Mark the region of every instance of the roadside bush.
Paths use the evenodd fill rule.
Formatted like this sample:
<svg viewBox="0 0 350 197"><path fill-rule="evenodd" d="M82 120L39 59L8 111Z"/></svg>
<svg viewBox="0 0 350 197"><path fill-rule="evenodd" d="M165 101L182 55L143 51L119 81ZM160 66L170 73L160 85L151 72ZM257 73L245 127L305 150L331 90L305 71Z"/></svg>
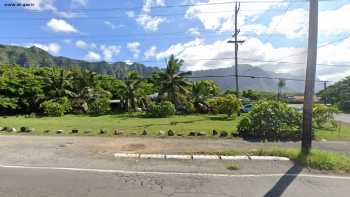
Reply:
<svg viewBox="0 0 350 197"><path fill-rule="evenodd" d="M231 94L226 94L228 95L225 95L211 99L208 102L210 109L211 107L211 112L215 114L219 113L222 114L227 114L228 117L231 117L233 113L238 112L240 106L240 102L235 95Z"/></svg>
<svg viewBox="0 0 350 197"><path fill-rule="evenodd" d="M300 139L300 132L301 120L302 118L301 113L297 112L294 108L290 107L285 103L277 101L260 101L253 106L252 111L248 113L246 117L241 120L238 125L238 131L241 136L247 138L252 138L273 140L286 139Z"/></svg>
<svg viewBox="0 0 350 197"><path fill-rule="evenodd" d="M148 117L157 118L161 118L170 116L175 114L176 112L174 104L168 101L164 101L159 104L153 102L149 104L149 105L146 111L146 116Z"/></svg>
<svg viewBox="0 0 350 197"><path fill-rule="evenodd" d="M44 113L45 114L49 116L57 116L55 117L63 116L65 111L65 106L53 100L48 100L50 101L46 101L42 103L41 103L40 107L41 107Z"/></svg>
<svg viewBox="0 0 350 197"><path fill-rule="evenodd" d="M325 127L325 125L329 124L333 127L336 127L336 123L334 119L334 114L339 112L337 108L331 106L327 106L322 104L315 104L313 107L313 117L314 125L319 128L321 128Z"/></svg>
<svg viewBox="0 0 350 197"><path fill-rule="evenodd" d="M109 112L111 110L110 105L110 99L106 97L100 97L93 100L93 101L89 103L89 112L93 114L101 114Z"/></svg>

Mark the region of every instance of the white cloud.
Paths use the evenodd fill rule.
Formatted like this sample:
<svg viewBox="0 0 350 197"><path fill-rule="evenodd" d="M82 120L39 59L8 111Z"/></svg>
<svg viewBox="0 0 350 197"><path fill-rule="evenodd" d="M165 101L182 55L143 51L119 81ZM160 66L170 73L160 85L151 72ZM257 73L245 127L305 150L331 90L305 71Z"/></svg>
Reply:
<svg viewBox="0 0 350 197"><path fill-rule="evenodd" d="M55 32L73 33L75 33L79 31L73 26L65 21L66 20L52 18L47 24L48 27Z"/></svg>
<svg viewBox="0 0 350 197"><path fill-rule="evenodd" d="M101 55L95 52L91 51L85 56L84 60L85 58L87 61L94 62L101 61Z"/></svg>
<svg viewBox="0 0 350 197"><path fill-rule="evenodd" d="M343 32L349 32L350 30L350 24L348 21L344 21L350 18L350 4L347 4L340 8L335 10L324 11L320 13L319 20L319 31L327 35L331 34L336 35Z"/></svg>
<svg viewBox="0 0 350 197"><path fill-rule="evenodd" d="M105 61L111 61L113 57L119 54L121 49L121 46L111 45L112 46L101 45L100 48L102 50L103 58Z"/></svg>
<svg viewBox="0 0 350 197"><path fill-rule="evenodd" d="M185 64L184 69L189 70L201 70L219 68L229 67L233 65L234 49L232 44L228 44L226 40L221 40L208 44L199 39L194 40L186 43L180 43L171 46L166 50L157 54L157 59L165 58L172 54L178 54L177 56L185 60ZM256 38L251 38L246 40L246 43L239 49L240 64L247 63L258 66L260 62L255 60L271 61L282 57L292 52L298 53L304 50L300 48L275 48L269 43L265 44ZM295 62L304 62L305 59L298 57L299 59L292 57L284 61ZM302 70L304 65L299 65L297 66L293 65L290 67L294 70ZM287 65L276 64L277 68L285 67ZM219 60L221 59L227 59L225 60ZM209 60L214 59L216 60Z"/></svg>
<svg viewBox="0 0 350 197"><path fill-rule="evenodd" d="M154 32L158 30L160 25L167 20L166 19L165 17L153 16L149 13L151 13L151 8L155 6L165 6L165 0L145 0L143 8L140 14L136 15L134 11L127 11L126 14L128 17L133 18L135 19L138 25L142 26L145 30L145 31Z"/></svg>
<svg viewBox="0 0 350 197"><path fill-rule="evenodd" d="M133 54L134 59L137 59L139 57L140 49L139 50L140 46L140 43L138 42L130 42L132 43L127 43L127 47Z"/></svg>
<svg viewBox="0 0 350 197"><path fill-rule="evenodd" d="M143 11L148 13L149 12L151 11L151 7L158 6L165 6L165 0L145 0L144 6L143 7Z"/></svg>
<svg viewBox="0 0 350 197"><path fill-rule="evenodd" d="M78 40L74 43L75 45L75 46L81 49L90 49L95 48L97 47L95 43L88 43L82 40Z"/></svg>
<svg viewBox="0 0 350 197"><path fill-rule="evenodd" d="M42 49L54 55L57 55L60 51L61 48L59 44L57 43L42 44L38 43L34 43L30 44L26 44L27 48L28 47L34 46Z"/></svg>
<svg viewBox="0 0 350 197"><path fill-rule="evenodd" d="M150 31L153 32L157 31L161 23L165 22L167 20L163 17L156 17L158 16L153 17L147 14L141 14L137 16L136 21L137 23L143 27L146 31Z"/></svg>
<svg viewBox="0 0 350 197"><path fill-rule="evenodd" d="M133 11L127 11L126 14L128 17L133 18L135 16L135 12Z"/></svg>
<svg viewBox="0 0 350 197"><path fill-rule="evenodd" d="M290 39L297 38L303 36L307 33L308 27L308 13L306 10L302 9L294 9L296 10L288 11L286 14L278 16L273 17L269 26L267 29L267 33L269 34L273 33L282 34L286 36L286 37Z"/></svg>
<svg viewBox="0 0 350 197"><path fill-rule="evenodd" d="M187 33L194 36L200 36L201 35L198 29L199 28L191 28L187 30Z"/></svg>
<svg viewBox="0 0 350 197"><path fill-rule="evenodd" d="M151 47L146 51L144 53L145 58L148 59L156 56L156 52L157 48L156 46L153 46Z"/></svg>
<svg viewBox="0 0 350 197"><path fill-rule="evenodd" d="M304 9L295 9L288 12L282 15L276 16L273 17L270 24L266 27L266 33L270 34L272 33L284 35L289 39L298 38L302 37L307 35L308 27L308 11ZM345 19L350 18L350 4L347 4L338 9L325 11L321 11L319 14L319 33L326 35L337 35L341 33L348 32L350 31L350 23L337 22ZM251 31L255 31L253 28ZM260 29L265 29L261 27Z"/></svg>
<svg viewBox="0 0 350 197"><path fill-rule="evenodd" d="M208 0L208 3L202 3L201 2L202 6L193 6L188 9L185 16L186 18L191 19L195 18L201 21L205 29L212 30L217 30L221 32L226 31L232 31L234 22L233 19L232 9L234 6L234 2L230 3L226 0ZM254 17L265 12L271 8L275 6L279 6L283 5L285 0L281 0L271 1L270 3L266 2L256 3L244 3L244 1L251 1L249 0L241 0L242 4L241 5L241 10L247 9L251 11L247 12L241 12L238 23L242 26L248 16Z"/></svg>

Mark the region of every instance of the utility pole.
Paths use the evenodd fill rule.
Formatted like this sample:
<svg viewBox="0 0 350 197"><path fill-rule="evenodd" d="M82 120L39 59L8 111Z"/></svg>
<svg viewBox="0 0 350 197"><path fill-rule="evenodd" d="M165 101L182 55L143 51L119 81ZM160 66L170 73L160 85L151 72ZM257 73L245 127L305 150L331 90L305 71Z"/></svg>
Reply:
<svg viewBox="0 0 350 197"><path fill-rule="evenodd" d="M239 45L237 44L241 44L244 43L244 40L238 40L238 34L240 33L240 29L238 29L238 15L240 8L240 2L236 2L235 5L235 26L234 33L232 37L234 37L234 40L229 40L228 43L233 44L231 43L235 44L235 76L236 94L238 99L240 98L239 87L239 81L238 64L238 51ZM240 116L240 110L238 110L238 116Z"/></svg>
<svg viewBox="0 0 350 197"><path fill-rule="evenodd" d="M311 149L312 145L312 120L313 110L312 112L314 94L315 84L316 71L317 53L317 47L318 25L318 0L309 0L309 25L308 46L307 65L305 85L304 99L303 114L303 119L302 142L302 153L309 153Z"/></svg>

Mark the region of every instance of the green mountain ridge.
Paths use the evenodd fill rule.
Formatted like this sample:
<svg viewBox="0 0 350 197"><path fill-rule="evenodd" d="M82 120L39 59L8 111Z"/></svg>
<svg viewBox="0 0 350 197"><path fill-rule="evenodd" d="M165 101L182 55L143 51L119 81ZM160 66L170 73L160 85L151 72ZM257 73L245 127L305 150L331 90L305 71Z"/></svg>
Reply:
<svg viewBox="0 0 350 197"><path fill-rule="evenodd" d="M60 56L57 57L49 54L49 53L35 46L28 48L18 46L0 45L0 64L17 64L25 67L36 66L40 67L55 66L65 68L75 68L73 67L94 71L98 73L111 75L115 77L120 79L125 78L128 71L137 71L141 76L145 77L149 77L154 72L159 70L159 68L153 67L149 67L142 64L134 63L129 65L124 62L120 62L110 63L104 61L98 62L89 62L81 60L77 60Z"/></svg>

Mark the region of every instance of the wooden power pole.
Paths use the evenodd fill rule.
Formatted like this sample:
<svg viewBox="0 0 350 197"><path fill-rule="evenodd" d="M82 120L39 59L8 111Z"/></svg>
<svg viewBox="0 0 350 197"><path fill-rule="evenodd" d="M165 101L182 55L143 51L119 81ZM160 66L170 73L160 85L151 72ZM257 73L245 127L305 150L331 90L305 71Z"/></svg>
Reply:
<svg viewBox="0 0 350 197"><path fill-rule="evenodd" d="M238 51L239 45L237 44L241 44L244 43L244 40L238 40L238 34L240 33L240 29L238 29L238 15L240 8L240 2L236 2L235 7L235 26L234 33L232 37L234 37L234 40L229 40L228 43L235 44L235 78L236 94L238 99L240 98L239 87L239 80L238 63ZM238 110L238 115L240 115L240 110Z"/></svg>
<svg viewBox="0 0 350 197"><path fill-rule="evenodd" d="M315 82L316 73L317 53L317 47L318 25L318 0L309 0L309 26L308 45L307 64L305 85L303 115L302 141L302 153L309 153L311 149L312 145L312 117L313 113L312 109L314 96Z"/></svg>

